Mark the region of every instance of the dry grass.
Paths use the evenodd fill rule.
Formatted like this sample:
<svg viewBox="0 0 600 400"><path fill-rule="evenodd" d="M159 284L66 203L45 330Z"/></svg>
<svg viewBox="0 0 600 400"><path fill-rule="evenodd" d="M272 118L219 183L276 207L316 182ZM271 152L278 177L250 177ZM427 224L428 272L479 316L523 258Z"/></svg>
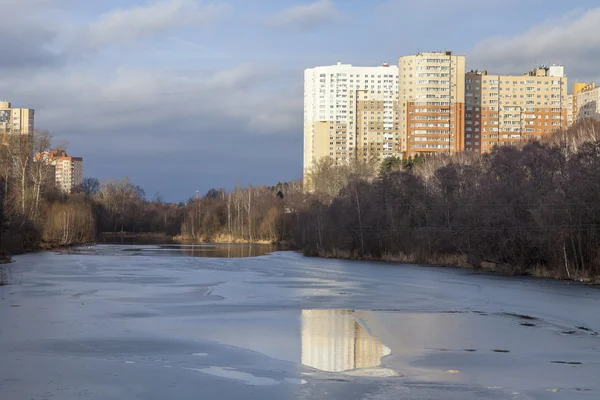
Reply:
<svg viewBox="0 0 600 400"><path fill-rule="evenodd" d="M588 283L600 283L600 277L591 277L573 273L569 279L564 271L551 268L547 266L538 266L533 268L525 269L513 266L484 261L474 264L469 261L467 255L461 254L421 255L398 253L386 253L379 257L366 256L360 257L357 251L352 251L336 249L330 251L313 254L319 257L335 259L379 261L394 263L426 265L444 267L455 267L472 270L505 275L509 276L514 275L526 275L539 278L566 280Z"/></svg>
<svg viewBox="0 0 600 400"><path fill-rule="evenodd" d="M202 235L199 239L188 235L179 235L174 237L173 240L183 242L194 243L204 243L227 244L261 244L268 245L275 244L275 242L271 240L255 240L251 241L244 239L237 238L232 235L226 234L217 234L219 235L212 236Z"/></svg>
<svg viewBox="0 0 600 400"><path fill-rule="evenodd" d="M324 258L329 258L355 260L359 260L380 261L407 264L418 264L438 266L455 267L469 268L472 267L468 264L466 255L456 254L435 255L427 256L399 253L385 253L380 257L374 257L369 255L361 257L357 251L351 251L338 249L334 249L326 252L320 251L317 256Z"/></svg>

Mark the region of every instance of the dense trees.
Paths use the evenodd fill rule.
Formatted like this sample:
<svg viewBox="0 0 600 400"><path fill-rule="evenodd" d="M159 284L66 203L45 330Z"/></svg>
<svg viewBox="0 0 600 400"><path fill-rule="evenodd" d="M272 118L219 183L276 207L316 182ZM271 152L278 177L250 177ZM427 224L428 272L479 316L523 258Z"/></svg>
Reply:
<svg viewBox="0 0 600 400"><path fill-rule="evenodd" d="M50 148L50 137L44 133L26 141L18 137L4 138L0 151L0 249L20 250L37 247L42 243L61 245L91 241L100 232L159 233L201 241L290 242L309 255L392 260L410 262L493 267L516 273L528 273L575 278L600 276L600 121L585 120L544 142L531 142L518 147L497 147L491 154L480 156L466 154L420 157L410 160L390 159L383 163L356 161L342 166L329 161L319 161L308 178L313 193L304 195L301 181L291 182L274 186L238 187L231 191L212 189L202 196L180 204L165 203L159 193L149 202L142 188L125 179L101 182L89 177L70 195L59 193L53 187L47 166L30 162L27 150L43 151Z"/></svg>
<svg viewBox="0 0 600 400"><path fill-rule="evenodd" d="M7 251L14 253L44 247L60 246L95 241L98 232L157 232L175 236L180 232L183 216L183 205L169 204L158 200L151 202L146 201L144 191L126 178L118 181L108 181L101 183L95 178L87 178L69 195L58 191L54 184L51 164L44 158L43 154L51 148L51 136L46 132L39 132L34 135L3 135L0 147L0 252ZM35 158L35 154L42 155Z"/></svg>
<svg viewBox="0 0 600 400"><path fill-rule="evenodd" d="M532 272L567 277L600 276L600 121L583 121L545 143L532 142L520 147L500 147L484 157L466 155L430 157L408 168L385 168L374 180L356 175L351 177L338 195L324 202L318 194L307 200L307 206L300 211L293 238L306 254L363 258L394 259L402 261L450 264L495 265L516 273ZM318 185L327 187L326 181Z"/></svg>
<svg viewBox="0 0 600 400"><path fill-rule="evenodd" d="M21 251L38 247L45 236L48 239L56 237L52 234L46 235L46 223L53 210L60 208L58 204L63 204L67 199L55 190L52 180L52 166L42 158L34 160L34 154L43 153L50 149L51 143L51 136L46 132L37 132L33 135L4 134L0 148L0 250ZM75 227L83 216L79 212L77 218L71 218L72 214L66 214L68 218L64 219L65 229L70 232L78 231L77 238L86 241L92 241L95 235L94 224L89 224ZM77 205L71 200L70 206L82 211L88 220L93 217L89 208ZM84 226L91 228L86 230ZM66 235L66 239L72 236Z"/></svg>
<svg viewBox="0 0 600 400"><path fill-rule="evenodd" d="M277 242L289 240L289 235L291 231L292 211L300 206L302 194L302 186L300 182L291 182L270 187L263 186L257 187L235 188L232 192L227 192L223 189L212 189L201 198L189 200L186 206L185 216L182 228L182 236L204 241L220 241Z"/></svg>
<svg viewBox="0 0 600 400"><path fill-rule="evenodd" d="M97 230L101 233L158 233L173 236L180 233L184 210L182 205L163 202L160 194L151 201L147 201L144 190L139 186L134 184L127 178L119 180L107 180L101 183L96 178L84 179L81 191L94 201L97 218Z"/></svg>

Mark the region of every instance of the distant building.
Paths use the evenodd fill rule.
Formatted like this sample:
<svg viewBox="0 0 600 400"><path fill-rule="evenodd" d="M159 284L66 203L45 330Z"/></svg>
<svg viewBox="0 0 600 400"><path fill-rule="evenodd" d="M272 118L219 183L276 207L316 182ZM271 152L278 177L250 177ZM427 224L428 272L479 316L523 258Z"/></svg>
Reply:
<svg viewBox="0 0 600 400"><path fill-rule="evenodd" d="M536 68L523 75L492 75L485 71L473 71L466 73L465 79L466 89L465 132L465 152L488 153L495 145L509 145L533 139L540 139L558 130L567 128L573 116L569 116L569 99L567 95L567 78L561 65Z"/></svg>
<svg viewBox="0 0 600 400"><path fill-rule="evenodd" d="M454 54L450 51L425 52L399 57L397 69L386 64L376 67L356 67L346 63L305 69L304 83L304 182L306 187L308 174L319 159L328 158L337 163L343 163L355 158L384 160L389 157L398 156L405 159L419 155L454 154L459 152L488 153L497 145L513 145L531 140L538 140L567 128L579 119L592 117L600 118L600 88L594 84L575 83L573 94L568 94L568 79L563 65L540 66L520 75L491 75L487 70L466 72L466 57Z"/></svg>
<svg viewBox="0 0 600 400"><path fill-rule="evenodd" d="M576 120L587 118L600 118L600 87L598 87L593 83L575 83L573 93L573 118Z"/></svg>
<svg viewBox="0 0 600 400"><path fill-rule="evenodd" d="M41 161L46 162L53 167L52 172L52 180L54 181L57 188L66 193L71 193L74 188L82 184L83 178L83 158L79 157L74 157L68 156L64 150L53 150L36 155L35 159L36 163Z"/></svg>

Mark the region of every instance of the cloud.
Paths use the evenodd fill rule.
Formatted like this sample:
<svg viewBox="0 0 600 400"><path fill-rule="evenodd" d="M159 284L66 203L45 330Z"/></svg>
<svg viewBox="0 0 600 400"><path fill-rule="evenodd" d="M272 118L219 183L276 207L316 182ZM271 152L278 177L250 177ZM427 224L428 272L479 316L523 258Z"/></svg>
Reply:
<svg viewBox="0 0 600 400"><path fill-rule="evenodd" d="M301 71L291 71L263 64L241 62L221 69L187 70L165 70L123 65L107 72L102 65L69 65L58 68L38 71L27 79L0 80L0 93L15 105L36 108L36 128L50 130L57 142L68 141L70 154L84 157L84 175L101 178L117 178L127 175L150 193L157 191L168 192L170 200L182 200L185 193L198 189L205 192L212 186L232 186L237 182L260 184L295 179L301 175L302 139L302 88L288 84L295 77L302 77Z"/></svg>
<svg viewBox="0 0 600 400"><path fill-rule="evenodd" d="M118 9L101 15L86 28L86 32L80 40L85 46L96 47L117 42L132 41L157 34L170 29L188 26L205 26L209 24L215 19L223 15L228 10L227 6L211 4L203 5L197 0L160 0L146 5L123 9Z"/></svg>
<svg viewBox="0 0 600 400"><path fill-rule="evenodd" d="M1 5L3 19L0 25L0 71L5 72L12 72L18 70L31 70L62 64L65 60L63 55L53 50L53 44L59 34L59 29L62 18L55 4L47 0L8 0Z"/></svg>
<svg viewBox="0 0 600 400"><path fill-rule="evenodd" d="M267 25L272 28L304 31L311 30L326 24L332 22L338 18L340 14L331 0L320 0L307 5L301 5L293 6L278 13L270 17L267 21Z"/></svg>
<svg viewBox="0 0 600 400"><path fill-rule="evenodd" d="M522 0L453 0L421 0L417 1L411 0L388 0L375 7L386 12L401 12L400 17L405 16L415 17L410 13L426 13L429 17L434 16L443 16L459 14L463 17L466 16L462 14L466 11L488 11L493 10L497 11L499 6L505 10L508 8L523 8L523 4ZM547 0L529 0L528 6L546 5Z"/></svg>
<svg viewBox="0 0 600 400"><path fill-rule="evenodd" d="M598 66L600 62L600 7L583 11L569 13L557 19L549 20L522 33L512 36L499 36L481 41L474 47L470 55L469 63L471 67L486 68L493 68L499 72L522 73L540 64L560 63L564 65L568 75L582 79L600 79L600 73Z"/></svg>
<svg viewBox="0 0 600 400"><path fill-rule="evenodd" d="M290 88L287 83L294 72L250 63L242 63L227 69L209 71L183 71L156 70L121 66L109 75L102 71L102 67L82 66L40 72L26 80L0 80L0 91L13 99L15 104L26 104L37 109L37 126L59 132L71 131L76 126L79 136L85 132L93 140L94 133L102 132L102 140L98 145L102 147L112 147L112 140L123 140L120 136L125 131L143 131L163 125L170 125L173 132L181 128L195 128L198 141L205 127L209 133L217 127L226 130L234 126L237 134L298 134L301 130L302 88ZM163 140L168 146L155 145L154 151L162 152L167 148L173 148L168 134L156 140ZM178 143L180 149L185 150L187 145L184 140ZM120 147L116 150L133 151L126 147Z"/></svg>

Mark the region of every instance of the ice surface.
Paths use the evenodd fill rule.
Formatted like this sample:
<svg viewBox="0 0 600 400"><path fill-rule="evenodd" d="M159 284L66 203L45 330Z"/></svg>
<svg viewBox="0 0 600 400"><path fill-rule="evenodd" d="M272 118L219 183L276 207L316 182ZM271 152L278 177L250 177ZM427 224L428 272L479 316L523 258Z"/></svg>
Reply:
<svg viewBox="0 0 600 400"><path fill-rule="evenodd" d="M0 289L0 399L40 398L127 399L352 399L600 399L600 313L600 290L590 286L544 280L483 275L461 270L306 258L289 251L249 258L197 257L180 248L154 251L141 245L101 245L78 251L21 255L11 267L14 284Z"/></svg>

